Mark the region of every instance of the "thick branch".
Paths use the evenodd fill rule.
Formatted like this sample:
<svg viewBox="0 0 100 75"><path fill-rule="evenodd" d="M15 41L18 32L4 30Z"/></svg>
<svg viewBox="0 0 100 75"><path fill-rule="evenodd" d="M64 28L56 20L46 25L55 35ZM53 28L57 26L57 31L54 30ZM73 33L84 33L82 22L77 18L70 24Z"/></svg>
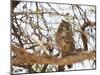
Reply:
<svg viewBox="0 0 100 75"><path fill-rule="evenodd" d="M85 32L85 28L89 26L92 27L92 26L96 26L96 23L95 22L87 21L88 22L84 22L84 23L81 27L81 32L80 30L81 33L83 44L85 50L88 50L88 46L87 41L88 43L87 35L89 35Z"/></svg>
<svg viewBox="0 0 100 75"><path fill-rule="evenodd" d="M23 48L20 48L13 45L11 47L13 52L17 53L16 54L16 58L12 60L12 64L14 65L18 65L23 64L31 65L35 63L40 64L53 64L62 65L66 65L75 63L80 62L86 59L91 60L89 59L94 60L95 60L96 53L94 51L90 52L84 51L85 52L80 52L67 56L63 58L60 58L48 56L40 56L33 53L33 54L26 52L27 51Z"/></svg>

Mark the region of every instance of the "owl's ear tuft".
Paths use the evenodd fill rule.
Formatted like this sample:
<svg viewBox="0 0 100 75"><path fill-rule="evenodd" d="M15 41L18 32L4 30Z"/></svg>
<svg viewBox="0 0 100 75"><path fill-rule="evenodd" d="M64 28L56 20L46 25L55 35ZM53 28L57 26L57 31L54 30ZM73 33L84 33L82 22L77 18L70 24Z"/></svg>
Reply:
<svg viewBox="0 0 100 75"><path fill-rule="evenodd" d="M65 20L61 19L62 22L65 22Z"/></svg>

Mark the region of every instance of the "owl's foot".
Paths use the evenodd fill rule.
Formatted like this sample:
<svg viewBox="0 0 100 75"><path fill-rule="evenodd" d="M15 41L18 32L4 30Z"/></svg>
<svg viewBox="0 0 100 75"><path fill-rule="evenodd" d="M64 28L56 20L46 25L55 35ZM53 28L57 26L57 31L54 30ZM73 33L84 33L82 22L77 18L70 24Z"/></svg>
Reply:
<svg viewBox="0 0 100 75"><path fill-rule="evenodd" d="M65 53L67 52L62 53L62 57L63 57L67 56L72 55L72 51L69 52Z"/></svg>

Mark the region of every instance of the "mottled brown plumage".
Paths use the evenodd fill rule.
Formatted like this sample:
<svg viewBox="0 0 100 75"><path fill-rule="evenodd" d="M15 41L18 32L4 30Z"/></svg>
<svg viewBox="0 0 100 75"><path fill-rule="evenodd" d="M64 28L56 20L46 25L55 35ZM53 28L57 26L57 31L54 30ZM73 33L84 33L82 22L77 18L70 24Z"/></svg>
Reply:
<svg viewBox="0 0 100 75"><path fill-rule="evenodd" d="M63 58L64 57L70 55L73 50L75 49L73 37L72 28L70 23L69 25L69 22L62 20L62 22L60 24L56 33L56 41L57 47L60 51ZM68 65L68 68L71 68L72 66L73 65ZM64 67L64 66L63 65L63 67Z"/></svg>

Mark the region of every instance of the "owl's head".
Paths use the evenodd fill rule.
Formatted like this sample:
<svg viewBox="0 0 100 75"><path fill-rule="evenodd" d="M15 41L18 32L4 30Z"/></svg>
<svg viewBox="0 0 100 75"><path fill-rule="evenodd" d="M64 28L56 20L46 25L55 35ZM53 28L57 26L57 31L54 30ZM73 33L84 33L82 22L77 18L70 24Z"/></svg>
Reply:
<svg viewBox="0 0 100 75"><path fill-rule="evenodd" d="M64 20L63 19L59 26L59 30L62 31L66 31L64 32L71 30L71 25L69 24L70 23Z"/></svg>

